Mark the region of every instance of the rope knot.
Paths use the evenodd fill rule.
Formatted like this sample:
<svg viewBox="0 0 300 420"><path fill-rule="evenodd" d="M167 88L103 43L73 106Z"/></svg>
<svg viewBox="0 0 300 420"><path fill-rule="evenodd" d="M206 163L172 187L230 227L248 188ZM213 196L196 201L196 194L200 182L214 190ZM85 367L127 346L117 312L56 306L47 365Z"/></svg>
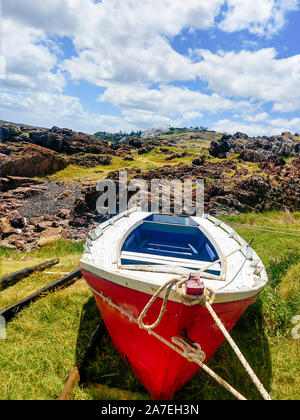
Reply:
<svg viewBox="0 0 300 420"><path fill-rule="evenodd" d="M184 354L184 356L188 361L193 362L199 361L203 363L206 358L206 354L203 351L201 347L198 343L193 343L192 345L185 341L184 338L180 337L173 337L171 340L174 344L181 348Z"/></svg>

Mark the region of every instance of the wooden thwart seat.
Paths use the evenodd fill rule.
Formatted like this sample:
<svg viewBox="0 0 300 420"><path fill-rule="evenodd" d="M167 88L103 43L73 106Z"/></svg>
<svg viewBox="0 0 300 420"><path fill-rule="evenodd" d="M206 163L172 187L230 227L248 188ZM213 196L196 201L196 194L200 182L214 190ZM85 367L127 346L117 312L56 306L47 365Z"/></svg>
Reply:
<svg viewBox="0 0 300 420"><path fill-rule="evenodd" d="M194 270L198 270L206 267L210 263L206 261L187 259L185 259L172 257L168 257L157 255L127 251L123 251L121 254L121 260L127 260L132 261L140 263L151 264L168 265L173 266L175 265L181 267L190 268ZM214 271L221 272L221 267L220 262L216 264L210 268L210 271Z"/></svg>

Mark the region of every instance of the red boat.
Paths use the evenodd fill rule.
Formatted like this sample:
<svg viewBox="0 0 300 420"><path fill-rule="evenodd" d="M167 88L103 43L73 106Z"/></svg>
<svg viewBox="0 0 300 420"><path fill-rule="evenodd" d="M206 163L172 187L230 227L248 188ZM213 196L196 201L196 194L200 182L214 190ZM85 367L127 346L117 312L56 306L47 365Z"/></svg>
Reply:
<svg viewBox="0 0 300 420"><path fill-rule="evenodd" d="M182 357L183 348L181 343L186 343L190 349L198 349L205 365L224 340L224 336L205 306L188 302L204 293L203 286L212 292L215 298L212 306L228 332L232 329L249 305L253 303L268 281L266 271L259 257L229 226L208 215L200 217L177 217L154 214L133 209L115 217L101 225L90 234L81 263L82 272L86 281L93 293L108 331L115 346L141 383L155 399L165 400L172 399L174 394L199 371L200 365L187 358ZM155 293L164 285L168 285L166 300L163 293L143 312L144 308ZM185 278L185 299L179 293L175 283ZM201 283L196 276L200 269L201 275Z"/></svg>

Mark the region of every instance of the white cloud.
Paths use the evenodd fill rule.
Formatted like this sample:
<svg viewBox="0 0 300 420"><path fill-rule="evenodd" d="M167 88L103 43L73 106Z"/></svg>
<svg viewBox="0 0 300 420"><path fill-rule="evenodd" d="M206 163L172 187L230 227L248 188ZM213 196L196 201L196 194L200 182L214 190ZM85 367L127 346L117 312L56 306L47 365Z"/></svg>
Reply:
<svg viewBox="0 0 300 420"><path fill-rule="evenodd" d="M165 83L177 80L189 80L195 78L197 74L197 68L190 59L176 52L169 43L168 38L177 35L185 27L194 27L198 29L207 29L214 26L214 19L219 14L220 8L224 0L211 0L207 2L200 2L196 0L147 0L129 0L121 2L117 0L103 0L102 2L83 9L80 30L74 33L74 45L78 52L78 56L65 61L63 68L67 70L73 79L83 79L100 86L108 86L112 83L161 83Z"/></svg>
<svg viewBox="0 0 300 420"><path fill-rule="evenodd" d="M3 37L2 41L3 49L3 55L5 59L6 67L6 77L1 83L2 88L19 92L28 91L46 91L61 92L65 84L65 78L60 72L54 71L57 64L57 58L55 54L51 52L46 44L48 39L42 30L27 27L10 19L3 19L2 24L2 29Z"/></svg>
<svg viewBox="0 0 300 420"><path fill-rule="evenodd" d="M262 112L260 113L259 113L251 115L244 115L244 117L243 119L250 122L263 122L267 120L269 116L266 112Z"/></svg>
<svg viewBox="0 0 300 420"><path fill-rule="evenodd" d="M185 27L194 27L198 29L206 29L214 26L214 21L224 0L211 0L207 2L200 2L196 0L143 0L128 0L120 2L119 0L106 0L96 3L91 0L53 0L49 2L40 1L38 5L30 0L5 0L4 8L5 16L26 26L54 34L71 36L78 54L65 62L63 68L68 70L73 80L85 80L100 86L106 86L111 82L167 82L175 80L188 80L195 77L196 71L190 59L175 52L170 45L166 38L175 36Z"/></svg>
<svg viewBox="0 0 300 420"><path fill-rule="evenodd" d="M198 54L202 56L203 61L198 64L199 76L208 82L209 88L220 93L225 96L240 98L247 98L267 102L274 102L274 109L284 111L284 104L288 104L288 110L295 110L300 100L300 54L284 59L276 59L277 54L275 48L266 48L253 52L244 50L239 52L222 52L215 54L207 50L198 50Z"/></svg>
<svg viewBox="0 0 300 420"><path fill-rule="evenodd" d="M274 127L278 130L279 128L281 132L288 130L300 132L300 118L294 118L290 120L282 118L275 118L277 119L272 119L268 121L269 124Z"/></svg>
<svg viewBox="0 0 300 420"><path fill-rule="evenodd" d="M249 123L250 120L246 121L233 121L229 119L220 120L215 123L211 128L219 132L233 134L237 132L242 132L246 133L250 136L276 135L280 135L283 131L300 132L300 118L294 118L290 120L281 118L274 119L268 119L264 121L264 124L258 124L259 121L253 123Z"/></svg>
<svg viewBox="0 0 300 420"><path fill-rule="evenodd" d="M13 111L18 115L17 119L39 125L65 125L81 131L116 130L127 130L157 126L177 125L196 119L200 119L207 113L235 112L244 122L231 122L227 119L219 121L216 126L227 128L239 127L250 133L261 133L267 128L274 131L284 122L296 125L287 119L267 126L268 115L262 109L263 102L273 102L273 110L281 112L298 110L300 106L300 55L277 60L275 48L267 48L255 51L221 52L215 54L206 50L192 51L188 56L178 53L172 46L171 39L185 29L196 35L198 30L216 29L215 19L220 14L221 6L227 3L229 7L222 17L219 28L227 32L246 30L258 35L272 35L284 25L287 13L297 8L298 0L262 0L255 2L248 0L216 0L205 1L193 0L103 0L99 2L91 0L53 0L49 1L15 0L4 0L3 39L3 53L7 67L7 78L1 82L0 102L1 115L6 115L5 119L16 120ZM121 116L106 116L84 111L79 98L62 94L68 77L77 82L84 81L107 89L98 101L108 102L120 108ZM197 77L208 82L210 94L170 85L174 82L197 81ZM61 35L72 40L75 51L73 57L63 60L59 44ZM252 50L257 45L250 41ZM156 89L149 88L156 83Z"/></svg>
<svg viewBox="0 0 300 420"><path fill-rule="evenodd" d="M188 121L190 121L198 119L202 119L203 117L203 116L200 112L194 111L188 111L190 112L185 112L182 117L183 117L183 120Z"/></svg>
<svg viewBox="0 0 300 420"><path fill-rule="evenodd" d="M78 98L61 94L45 93L23 94L18 93L0 92L0 111L1 119L45 127L51 127L55 125L89 133L93 133L100 130L109 130L114 129L114 131L125 130L129 130L133 127L121 117L98 115L94 113L89 113L84 110Z"/></svg>
<svg viewBox="0 0 300 420"><path fill-rule="evenodd" d="M167 116L178 116L186 113L195 112L208 112L215 113L219 111L238 109L247 109L251 107L248 102L244 101L235 102L216 94L207 95L197 91L193 91L186 88L177 87L173 86L163 85L158 89L148 89L142 85L138 86L122 85L108 88L98 99L100 101L109 102L119 107L125 112L128 110L141 110L144 112L158 113Z"/></svg>
<svg viewBox="0 0 300 420"><path fill-rule="evenodd" d="M5 79L6 77L6 68L5 57L0 55L0 80Z"/></svg>
<svg viewBox="0 0 300 420"><path fill-rule="evenodd" d="M250 136L264 135L268 134L267 129L265 125L255 124L250 124L245 122L239 121L233 121L229 119L223 119L225 120L220 120L213 124L211 128L212 129L218 132L231 134L235 134L237 132L242 132L247 134Z"/></svg>
<svg viewBox="0 0 300 420"><path fill-rule="evenodd" d="M99 130L112 131L117 131L121 130L129 132L133 129L149 128L155 126L167 126L170 124L176 126L180 121L169 117L150 112L144 112L141 110L127 110L123 116L114 116L97 114L92 112L86 112L81 105L79 98L60 94L49 93L39 93L27 94L4 92L0 93L0 111L1 119L45 127L51 127L55 125L62 127L66 127L91 134Z"/></svg>
<svg viewBox="0 0 300 420"><path fill-rule="evenodd" d="M167 41L159 36L153 36L146 41L142 39L136 40L130 45L124 45L117 40L107 39L103 38L101 45L80 52L78 57L74 57L64 62L63 69L68 71L71 76L74 80L85 80L98 86L108 86L118 83L158 83L162 82L167 83L176 80L186 81L195 78L197 74L197 67L189 58L185 57L173 50Z"/></svg>
<svg viewBox="0 0 300 420"><path fill-rule="evenodd" d="M38 0L34 1L30 0L2 0L3 4L3 12L4 18L11 19L24 26L42 30L47 32L56 33L62 35L72 35L78 28L79 23L81 19L81 13L82 8L90 7L92 2L89 0L50 0L52 1Z"/></svg>
<svg viewBox="0 0 300 420"><path fill-rule="evenodd" d="M227 0L228 8L223 19L219 25L220 29L226 32L231 32L240 31L246 29L251 33L270 36L278 32L283 27L286 22L286 14L290 11L298 9L299 5L299 0L261 0L257 1L249 0Z"/></svg>

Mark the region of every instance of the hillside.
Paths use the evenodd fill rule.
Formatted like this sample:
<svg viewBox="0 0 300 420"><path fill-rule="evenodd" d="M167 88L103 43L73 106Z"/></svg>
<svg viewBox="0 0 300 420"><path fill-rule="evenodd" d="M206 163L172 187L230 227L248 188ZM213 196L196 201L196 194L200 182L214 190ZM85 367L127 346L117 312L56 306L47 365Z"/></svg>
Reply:
<svg viewBox="0 0 300 420"><path fill-rule="evenodd" d="M49 130L0 123L0 276L55 258L60 260L51 272L37 272L1 292L1 309L27 296L41 287L78 268L88 230L102 220L94 209L97 198L96 181L106 178L118 181L118 169L128 168L128 178L141 177L148 182L154 178L170 179L205 178L205 209L233 226L246 241L254 238L253 246L266 266L270 282L258 299L245 313L232 332L233 337L273 399L299 399L299 342L292 338L292 320L299 312L299 252L300 202L299 177L300 173L299 136L283 132L282 136L250 138L241 133L231 136L213 132L172 132L148 138L126 137L117 142L54 127ZM0 399L58 399L68 377L99 320L99 313L91 292L82 279L70 287L46 295L18 313L7 325L7 339L1 343L0 366ZM84 366L80 384L76 386L72 396L74 400L104 400L119 399L114 394L101 391L90 384L95 383L136 392L139 399L149 399L148 395L116 351L106 331L103 340ZM210 361L209 366L250 399L260 399L258 393L228 344L224 343ZM204 371L200 371L174 398L179 401L222 400L233 399L228 392L215 384Z"/></svg>
<svg viewBox="0 0 300 420"><path fill-rule="evenodd" d="M279 136L250 138L241 132L231 136L205 130L172 129L165 133L146 138L125 136L119 141L102 140L98 137L55 127L49 130L5 123L0 125L0 192L1 246L22 249L31 249L49 237L64 237L77 240L84 239L89 229L101 220L95 209L98 196L96 182L106 177L118 181L118 170L127 168L130 178L143 178L150 183L151 179L205 179L205 210L218 216L244 213L277 210L296 211L300 209L300 135L286 132Z"/></svg>

